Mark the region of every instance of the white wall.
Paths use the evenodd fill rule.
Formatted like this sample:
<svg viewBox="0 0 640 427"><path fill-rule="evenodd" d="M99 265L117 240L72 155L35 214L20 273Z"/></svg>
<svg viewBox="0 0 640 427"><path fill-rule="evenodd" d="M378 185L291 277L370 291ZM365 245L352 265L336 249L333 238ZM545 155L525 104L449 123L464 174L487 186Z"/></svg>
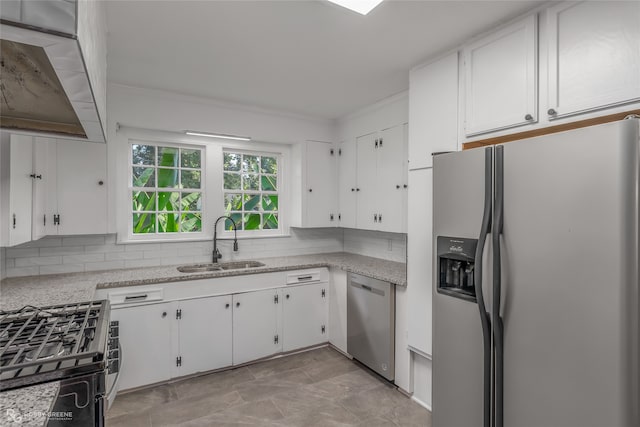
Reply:
<svg viewBox="0 0 640 427"><path fill-rule="evenodd" d="M213 245L211 241L120 244L116 244L115 234L106 235L61 236L52 236L6 249L6 277L48 274L68 273L181 264L211 262ZM224 261L243 259L256 259L266 256L288 256L315 253L340 252L343 248L342 229L291 229L291 237L266 239L244 239L239 242L239 252L232 252L232 241L220 241L219 245Z"/></svg>
<svg viewBox="0 0 640 427"><path fill-rule="evenodd" d="M77 29L78 41L82 53L102 128L106 134L107 118L107 35L106 8L106 2L97 0L77 0Z"/></svg>
<svg viewBox="0 0 640 427"><path fill-rule="evenodd" d="M334 141L335 130L333 122L328 120L321 120L209 99L182 95L162 91L130 87L109 82L108 88L109 94L107 107L108 119L108 177L109 222L108 233L117 232L116 223L118 185L122 185L118 176L118 148L127 143L123 132L117 132L116 127L117 123L128 127L172 132L179 134L189 130L248 136L252 138L252 142L259 142L292 144L310 139L328 141Z"/></svg>

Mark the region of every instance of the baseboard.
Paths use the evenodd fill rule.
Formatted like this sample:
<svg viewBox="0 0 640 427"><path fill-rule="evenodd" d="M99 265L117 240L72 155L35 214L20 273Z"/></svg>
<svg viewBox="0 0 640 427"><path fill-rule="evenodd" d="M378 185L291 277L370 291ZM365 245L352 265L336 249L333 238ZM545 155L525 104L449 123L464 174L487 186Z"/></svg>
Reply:
<svg viewBox="0 0 640 427"><path fill-rule="evenodd" d="M422 401L414 396L412 396L411 399L412 400L429 411L431 412L432 410L431 406Z"/></svg>

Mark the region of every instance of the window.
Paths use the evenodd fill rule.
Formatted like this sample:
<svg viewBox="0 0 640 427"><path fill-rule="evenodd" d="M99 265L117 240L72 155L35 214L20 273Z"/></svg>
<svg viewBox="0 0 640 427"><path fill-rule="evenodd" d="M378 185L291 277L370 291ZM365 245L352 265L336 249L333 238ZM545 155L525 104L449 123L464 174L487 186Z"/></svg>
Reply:
<svg viewBox="0 0 640 427"><path fill-rule="evenodd" d="M223 171L223 191L225 214L230 216L235 222L239 231L264 230L279 230L280 226L278 217L279 209L279 197L278 190L280 186L279 182L278 167L280 156L273 154L224 150ZM232 221L226 220L224 229L228 230L232 228Z"/></svg>
<svg viewBox="0 0 640 427"><path fill-rule="evenodd" d="M133 141L130 145L130 195L131 207L130 218L132 229L132 235L150 235L185 234L202 232L203 180L203 149L195 146L159 144Z"/></svg>

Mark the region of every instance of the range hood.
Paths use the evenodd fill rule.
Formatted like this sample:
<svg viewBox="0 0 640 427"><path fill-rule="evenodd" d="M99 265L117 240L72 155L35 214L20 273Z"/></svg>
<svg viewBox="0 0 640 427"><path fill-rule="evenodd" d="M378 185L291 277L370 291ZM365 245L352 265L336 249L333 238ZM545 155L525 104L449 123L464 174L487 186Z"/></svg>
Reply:
<svg viewBox="0 0 640 427"><path fill-rule="evenodd" d="M100 28L92 28L84 33L89 40L85 45L95 49L83 51L79 34L78 9L82 6L83 16L99 10L97 1L52 0L46 1L23 0L3 2L0 18L0 127L11 131L43 134L70 139L80 139L96 142L105 142L104 129L106 92L98 97L103 104L101 109L95 95L96 76L104 77L106 73L106 61L97 61L90 55L95 55L102 49L96 49L96 40L107 35L103 34L94 34ZM94 66L104 63L105 70L90 73L87 66ZM97 82L99 87L104 90L104 82ZM95 23L97 19L86 19Z"/></svg>

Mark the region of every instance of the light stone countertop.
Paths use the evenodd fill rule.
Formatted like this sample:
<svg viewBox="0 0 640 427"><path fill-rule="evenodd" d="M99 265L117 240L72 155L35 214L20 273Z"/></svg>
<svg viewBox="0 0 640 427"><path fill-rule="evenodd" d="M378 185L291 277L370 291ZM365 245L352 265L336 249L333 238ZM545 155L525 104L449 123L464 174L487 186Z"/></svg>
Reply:
<svg viewBox="0 0 640 427"><path fill-rule="evenodd" d="M21 308L26 305L41 306L81 302L92 300L96 288L122 287L191 280L323 267L332 267L386 281L399 286L406 286L406 264L382 259L341 252L255 259L266 265L257 268L196 273L182 273L177 271L175 265L106 271L7 278L0 282L0 310L13 310ZM0 393L0 425L42 426L46 420L43 414L50 410L59 386L58 382L44 384ZM22 414L22 422L15 422L11 415Z"/></svg>

